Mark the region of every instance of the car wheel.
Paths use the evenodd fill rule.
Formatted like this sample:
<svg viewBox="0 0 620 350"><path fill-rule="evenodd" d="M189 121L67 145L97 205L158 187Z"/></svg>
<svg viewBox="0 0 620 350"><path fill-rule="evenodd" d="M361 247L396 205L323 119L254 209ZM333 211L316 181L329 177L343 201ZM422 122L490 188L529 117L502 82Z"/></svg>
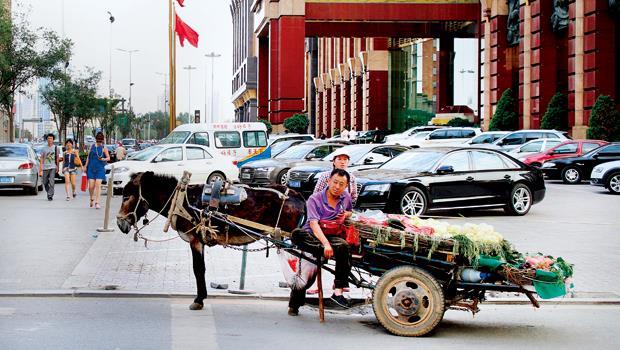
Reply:
<svg viewBox="0 0 620 350"><path fill-rule="evenodd" d="M427 211L428 207L428 201L424 192L420 189L416 187L407 187L404 191L400 201L400 210L402 214L412 216L418 216L423 215Z"/></svg>
<svg viewBox="0 0 620 350"><path fill-rule="evenodd" d="M533 198L532 193L528 186L520 183L515 185L511 192L508 205L507 204L506 211L508 214L521 216L527 214L532 206Z"/></svg>
<svg viewBox="0 0 620 350"><path fill-rule="evenodd" d="M277 176L277 180L276 178L277 183L283 185L283 186L287 186L288 178L288 173L289 169L283 169Z"/></svg>
<svg viewBox="0 0 620 350"><path fill-rule="evenodd" d="M224 174L220 172L215 172L211 174L210 174L208 178L207 179L207 183L210 184L214 183L215 181L219 181L223 182L226 181L226 178Z"/></svg>
<svg viewBox="0 0 620 350"><path fill-rule="evenodd" d="M562 175L562 179L564 183L569 184L577 184L581 182L581 176L582 178L580 171L575 167L568 167L563 170Z"/></svg>
<svg viewBox="0 0 620 350"><path fill-rule="evenodd" d="M606 186L611 193L616 194L620 194L620 172L618 172L610 175L607 181L607 182Z"/></svg>

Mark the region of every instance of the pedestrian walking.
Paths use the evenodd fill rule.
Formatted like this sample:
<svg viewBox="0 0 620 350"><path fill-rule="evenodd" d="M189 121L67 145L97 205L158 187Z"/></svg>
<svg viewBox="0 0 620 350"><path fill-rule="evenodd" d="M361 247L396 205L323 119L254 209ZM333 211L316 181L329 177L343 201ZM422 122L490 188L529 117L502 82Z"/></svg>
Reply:
<svg viewBox="0 0 620 350"><path fill-rule="evenodd" d="M95 137L95 144L91 145L86 163L86 169L88 178L90 202L89 206L93 208L93 204L96 209L100 209L100 205L99 203L101 191L101 184L105 176L105 166L108 161L110 161L110 156L108 151L104 144L104 136L102 132L98 132Z"/></svg>
<svg viewBox="0 0 620 350"><path fill-rule="evenodd" d="M357 136L357 133L354 126L352 126L349 132L349 141L354 142Z"/></svg>
<svg viewBox="0 0 620 350"><path fill-rule="evenodd" d="M340 135L340 138L343 140L348 141L349 139L349 128L348 126L344 126L342 131Z"/></svg>
<svg viewBox="0 0 620 350"><path fill-rule="evenodd" d="M117 161L120 161L124 159L126 155L126 150L122 144L120 142L116 150L116 157Z"/></svg>
<svg viewBox="0 0 620 350"><path fill-rule="evenodd" d="M55 137L52 133L46 135L47 145L41 149L40 166L39 174L42 178L43 185L47 194L47 200L53 201L55 180L55 175L59 170L59 162L62 161L62 154L54 143Z"/></svg>
<svg viewBox="0 0 620 350"><path fill-rule="evenodd" d="M80 167L83 173L85 171L85 167L83 165L79 156L79 152L73 148L73 141L69 138L65 143L65 151L63 155L63 163L62 172L65 178L65 182L66 200L69 201L71 197L76 198L76 181L77 167ZM71 187L71 193L69 190Z"/></svg>

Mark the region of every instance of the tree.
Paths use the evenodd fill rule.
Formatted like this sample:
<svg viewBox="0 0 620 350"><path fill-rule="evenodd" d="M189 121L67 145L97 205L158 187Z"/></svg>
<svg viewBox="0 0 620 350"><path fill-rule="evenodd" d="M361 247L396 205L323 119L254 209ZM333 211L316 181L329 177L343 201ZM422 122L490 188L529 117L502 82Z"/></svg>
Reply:
<svg viewBox="0 0 620 350"><path fill-rule="evenodd" d="M10 124L9 129L12 142L14 138L14 116L12 112L15 94L37 77L54 77L62 73L62 70L69 60L71 54L72 42L67 39L60 39L55 32L39 29L35 31L31 30L28 22L23 14L18 14L13 22L10 14L4 6L0 6L0 107L9 117Z"/></svg>
<svg viewBox="0 0 620 350"><path fill-rule="evenodd" d="M474 125L474 124L467 119L457 117L448 121L446 125L452 127L470 127Z"/></svg>
<svg viewBox="0 0 620 350"><path fill-rule="evenodd" d="M498 102L497 107L489 126L489 131L508 131L517 130L519 127L519 122L516 102L513 96L512 89L508 88L504 92Z"/></svg>
<svg viewBox="0 0 620 350"><path fill-rule="evenodd" d="M150 132L147 136L147 139L161 139L169 134L169 125L168 114L161 111L155 111L153 112L148 112L143 115L142 118L144 120L147 130L150 122Z"/></svg>
<svg viewBox="0 0 620 350"><path fill-rule="evenodd" d="M181 112L183 113L179 113L176 118L176 124L179 125L184 124L188 124L190 121L190 114L187 112Z"/></svg>
<svg viewBox="0 0 620 350"><path fill-rule="evenodd" d="M270 121L265 119L260 119L257 121L264 123L266 127L267 131L267 134L269 134L271 133L273 129L272 125Z"/></svg>
<svg viewBox="0 0 620 350"><path fill-rule="evenodd" d="M610 96L600 95L597 99L592 110L589 122L589 128L587 132L587 139L599 139L609 141L620 141L620 113L616 108L615 101Z"/></svg>
<svg viewBox="0 0 620 350"><path fill-rule="evenodd" d="M403 119L405 122L404 128L407 129L417 126L423 126L428 125L429 121L434 117L434 114L423 110L417 109L407 109L399 113L399 117Z"/></svg>
<svg viewBox="0 0 620 350"><path fill-rule="evenodd" d="M549 103L546 111L542 119L541 126L540 124L541 129L550 129L561 130L565 131L568 130L568 101L566 96L560 92L557 92L552 98Z"/></svg>
<svg viewBox="0 0 620 350"><path fill-rule="evenodd" d="M303 134L307 133L307 129L309 125L309 120L306 114L296 114L284 120L284 126L289 132L294 133L298 133Z"/></svg>

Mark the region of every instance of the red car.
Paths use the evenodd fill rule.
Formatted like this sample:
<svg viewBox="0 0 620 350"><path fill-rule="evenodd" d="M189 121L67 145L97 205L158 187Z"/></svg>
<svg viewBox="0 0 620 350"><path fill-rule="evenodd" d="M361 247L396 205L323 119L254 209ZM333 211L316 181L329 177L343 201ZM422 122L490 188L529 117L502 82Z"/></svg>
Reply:
<svg viewBox="0 0 620 350"><path fill-rule="evenodd" d="M568 140L550 149L545 152L533 154L522 160L526 164L539 167L544 163L551 160L570 157L577 157L587 153L601 146L608 144L610 142L599 140Z"/></svg>

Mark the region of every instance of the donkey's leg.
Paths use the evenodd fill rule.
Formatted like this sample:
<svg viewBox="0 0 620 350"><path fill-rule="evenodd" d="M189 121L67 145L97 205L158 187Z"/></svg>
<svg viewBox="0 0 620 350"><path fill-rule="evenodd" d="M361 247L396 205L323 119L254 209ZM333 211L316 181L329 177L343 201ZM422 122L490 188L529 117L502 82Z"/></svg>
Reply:
<svg viewBox="0 0 620 350"><path fill-rule="evenodd" d="M190 245L192 254L193 266L193 270L196 281L197 289L197 295L193 303L188 307L192 310L199 310L203 308L203 301L207 296L207 291L205 277L204 248L204 244L200 240L193 236L191 236Z"/></svg>

